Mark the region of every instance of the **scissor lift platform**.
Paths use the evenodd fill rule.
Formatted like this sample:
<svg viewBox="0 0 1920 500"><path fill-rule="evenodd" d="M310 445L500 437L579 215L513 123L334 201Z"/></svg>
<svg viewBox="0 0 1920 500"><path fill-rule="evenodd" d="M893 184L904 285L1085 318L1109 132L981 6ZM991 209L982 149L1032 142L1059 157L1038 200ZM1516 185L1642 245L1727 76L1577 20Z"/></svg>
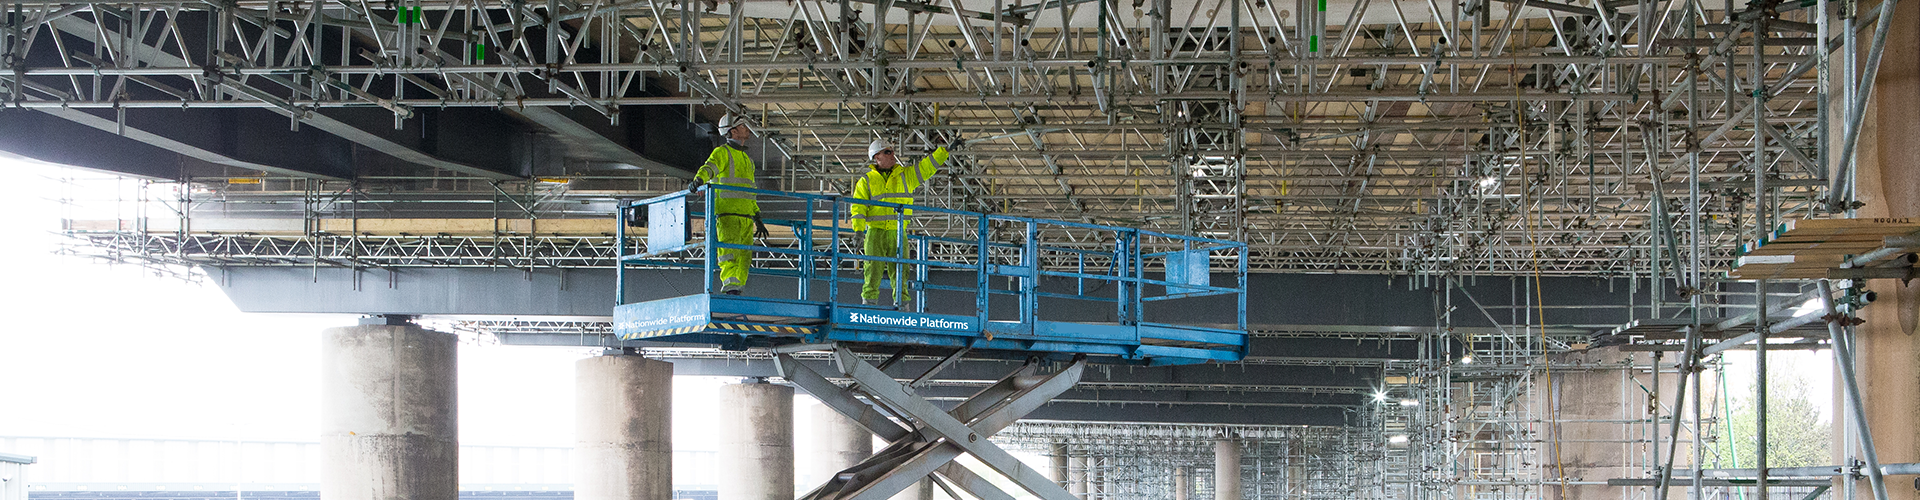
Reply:
<svg viewBox="0 0 1920 500"><path fill-rule="evenodd" d="M730 349L806 344L840 343L864 347L919 346L932 353L967 347L980 356L1066 358L1081 354L1096 362L1142 364L1184 364L1240 360L1245 342L1242 331L1179 325L1092 323L1056 321L992 321L973 316L897 311L890 308L716 294L698 294L618 306L615 312L615 330L623 340L648 340L715 345Z"/></svg>
<svg viewBox="0 0 1920 500"><path fill-rule="evenodd" d="M985 439L1077 384L1088 362L1169 365L1241 360L1246 354L1247 247L1242 243L1099 225L983 214L818 195L711 185L621 206L614 329L622 339L715 345L725 349L769 348L776 354L782 377L890 444L800 498L804 500L882 500L927 477L958 499L957 491L982 500L1014 500L1014 496L953 459L968 454L1024 492L1044 500L1076 500L1067 491ZM915 210L914 220L941 218L944 237L897 231L894 255L865 256L844 240L850 232L839 224L854 203ZM1024 359L1022 367L950 409L942 409L913 390L959 359L979 357ZM707 236L716 234L712 190L754 193L770 223L792 230L744 244L721 243ZM738 248L766 257L752 274L792 280L791 297L716 293L717 255ZM701 293L628 303L626 271L631 266L695 268L705 276ZM861 357L861 353L938 355L944 359L910 382L902 383ZM842 292L862 282L849 272L860 266L892 266L894 279L886 286L889 307L876 307ZM832 350L835 376L856 382L843 387L789 356L801 350ZM1067 321L1042 309L1042 298L1050 306L1074 303L1081 314L1111 306L1111 322ZM1158 312L1192 318L1191 310L1231 310L1233 317L1205 325L1151 321ZM628 252L628 227L646 227L646 247ZM995 317L995 299L1018 306ZM1042 240L1087 242L1073 245L1041 244Z"/></svg>
<svg viewBox="0 0 1920 500"><path fill-rule="evenodd" d="M1245 243L1111 226L994 215L821 195L713 185L623 205L615 330L622 339L704 344L730 349L836 343L864 352L917 350L940 355L965 348L970 356L1064 360L1082 356L1094 363L1165 365L1241 360L1245 355L1246 279L1247 254ZM845 242L853 232L840 224L854 204L913 209L918 220L939 220L950 236L957 226L971 237L932 236L899 230L895 248L910 249L895 255L867 256ZM747 245L721 243L706 236L716 234L710 193L717 191L754 192L765 214L784 215L765 222L786 229ZM761 257L752 275L789 278L798 284L787 297L718 294L715 257L724 249L747 249ZM626 302L626 269L639 266L696 269L705 272L702 293L631 303ZM926 308L865 305L853 294L861 280L851 272L861 266L894 266L897 278L884 287L887 294ZM1155 320L1154 311L1173 311L1198 301L1227 313L1207 325ZM1083 312L1111 306L1111 322L1067 321L1043 309L1042 298L1048 306L1074 307ZM646 246L628 250L628 227L646 227ZM1048 238L1089 242L1068 247L1040 243ZM995 301L1003 303L999 317L989 313Z"/></svg>

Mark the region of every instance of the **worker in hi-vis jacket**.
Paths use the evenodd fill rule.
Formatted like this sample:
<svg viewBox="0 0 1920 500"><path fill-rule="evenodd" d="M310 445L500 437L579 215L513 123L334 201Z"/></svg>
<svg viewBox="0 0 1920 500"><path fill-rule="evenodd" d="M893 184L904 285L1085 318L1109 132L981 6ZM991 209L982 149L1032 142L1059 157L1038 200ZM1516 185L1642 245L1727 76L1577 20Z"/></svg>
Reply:
<svg viewBox="0 0 1920 500"><path fill-rule="evenodd" d="M755 164L746 151L744 141L753 137L745 117L729 113L720 120L717 129L727 139L726 143L713 149L708 159L699 169L689 189L697 189L704 183L728 186L752 188L757 187L755 181ZM709 196L713 196L717 230L716 240L723 244L752 245L754 236L765 237L768 231L760 219L760 210L754 193L728 190L709 190ZM747 282L753 253L748 249L722 248L715 250L721 283L721 292L730 295L739 295Z"/></svg>
<svg viewBox="0 0 1920 500"><path fill-rule="evenodd" d="M915 204L914 192L948 160L950 147L957 147L961 141L952 141L948 146L935 149L929 156L910 166L901 166L892 145L882 139L871 142L867 152L872 164L856 183L853 195L856 199L903 204ZM899 232L906 229L913 210L853 203L851 207L851 229L864 232L863 255L904 258L904 249L900 248ZM903 266L892 262L864 261L862 296L864 305L879 304L879 288L883 280L894 279L893 306L904 309L908 301L899 274Z"/></svg>

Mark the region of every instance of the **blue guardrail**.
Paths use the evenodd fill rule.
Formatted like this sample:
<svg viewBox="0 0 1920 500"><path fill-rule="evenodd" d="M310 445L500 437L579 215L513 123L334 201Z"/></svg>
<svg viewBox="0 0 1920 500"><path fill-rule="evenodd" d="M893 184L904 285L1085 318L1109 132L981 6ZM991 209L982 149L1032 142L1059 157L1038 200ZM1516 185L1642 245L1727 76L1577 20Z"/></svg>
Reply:
<svg viewBox="0 0 1920 500"><path fill-rule="evenodd" d="M1079 354L1101 363L1165 365L1241 360L1246 350L1247 247L1244 243L1113 226L998 215L854 199L846 197L710 185L645 200L621 203L614 329L621 339L711 345L729 349L835 342L871 351L922 350L941 353L968 347L969 356L1036 357L1065 360ZM915 220L943 219L946 234L918 234L910 228L896 232L898 254L865 256L845 223L848 207L857 204L912 210ZM746 246L716 242L712 202L718 190L756 194L767 224L783 228ZM742 295L718 294L716 254L722 249L746 249L756 256L753 279L778 279L795 284L786 296ZM627 270L640 267L684 269L704 273L703 288L696 294L628 303ZM884 306L862 304L860 266L892 266L896 278L882 285ZM1191 307L1221 312L1221 321L1204 325L1155 321L1157 313ZM630 245L638 239L631 228L645 228L644 245ZM1087 322L1089 311L1106 311L1103 318ZM1042 239L1080 244L1040 244Z"/></svg>

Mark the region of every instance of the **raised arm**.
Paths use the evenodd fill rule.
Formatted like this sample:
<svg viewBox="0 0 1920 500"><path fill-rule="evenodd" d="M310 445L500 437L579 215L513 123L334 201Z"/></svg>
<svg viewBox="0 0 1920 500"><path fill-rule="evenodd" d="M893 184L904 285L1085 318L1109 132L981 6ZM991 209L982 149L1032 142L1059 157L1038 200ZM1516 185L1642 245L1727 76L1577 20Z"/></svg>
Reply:
<svg viewBox="0 0 1920 500"><path fill-rule="evenodd" d="M938 166L946 164L949 154L945 147L939 147L928 156L917 163L914 169L903 180L904 187L909 192L916 192L924 181L938 174Z"/></svg>

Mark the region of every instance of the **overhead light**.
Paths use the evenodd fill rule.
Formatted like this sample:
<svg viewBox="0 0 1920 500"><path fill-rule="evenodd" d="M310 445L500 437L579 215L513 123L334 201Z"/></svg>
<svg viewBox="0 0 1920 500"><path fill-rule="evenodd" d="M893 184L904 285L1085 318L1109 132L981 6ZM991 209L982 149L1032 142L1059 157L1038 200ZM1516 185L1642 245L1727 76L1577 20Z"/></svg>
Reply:
<svg viewBox="0 0 1920 500"><path fill-rule="evenodd" d="M1387 399L1387 394L1384 390L1373 394L1374 402L1385 402Z"/></svg>
<svg viewBox="0 0 1920 500"><path fill-rule="evenodd" d="M1490 176L1480 179L1478 182L1479 187L1483 189L1491 189L1497 187L1501 181L1499 177Z"/></svg>
<svg viewBox="0 0 1920 500"><path fill-rule="evenodd" d="M1472 364L1474 361L1474 356L1471 354L1466 354L1460 358L1459 362L1463 364Z"/></svg>
<svg viewBox="0 0 1920 500"><path fill-rule="evenodd" d="M1409 437L1406 435L1393 435L1388 437L1388 443L1393 444L1405 444L1409 442Z"/></svg>
<svg viewBox="0 0 1920 500"><path fill-rule="evenodd" d="M1415 399L1399 399L1399 405L1403 407L1415 407L1420 405L1419 401Z"/></svg>

